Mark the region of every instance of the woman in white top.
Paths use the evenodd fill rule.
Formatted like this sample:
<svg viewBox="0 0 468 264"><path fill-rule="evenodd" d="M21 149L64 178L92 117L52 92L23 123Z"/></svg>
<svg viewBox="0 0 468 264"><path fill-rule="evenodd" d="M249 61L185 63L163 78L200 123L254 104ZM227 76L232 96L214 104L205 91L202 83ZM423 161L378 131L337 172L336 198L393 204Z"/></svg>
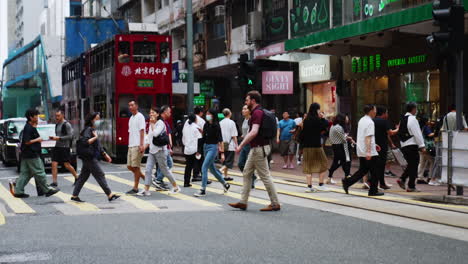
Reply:
<svg viewBox="0 0 468 264"><path fill-rule="evenodd" d="M184 176L184 187L191 187L190 181L192 172L197 159L198 145L198 139L202 137L201 133L201 129L199 127L196 122L196 117L193 113L188 115L188 119L184 126L182 134L182 141L184 148L184 152L186 160L186 164Z"/></svg>
<svg viewBox="0 0 468 264"><path fill-rule="evenodd" d="M151 195L149 189L151 184L153 167L154 168L157 163L158 165L164 175L168 178L171 183L173 187L170 193L176 193L180 192L180 188L177 185L172 173L168 167L167 162L167 157L168 153L167 146L157 146L153 144L153 138L158 136L167 129L163 120L159 119L158 121L159 113L159 109L152 107L150 111L150 121L149 130L147 136L146 148L150 147L146 165L145 176L145 188L136 195L143 196L147 196Z"/></svg>

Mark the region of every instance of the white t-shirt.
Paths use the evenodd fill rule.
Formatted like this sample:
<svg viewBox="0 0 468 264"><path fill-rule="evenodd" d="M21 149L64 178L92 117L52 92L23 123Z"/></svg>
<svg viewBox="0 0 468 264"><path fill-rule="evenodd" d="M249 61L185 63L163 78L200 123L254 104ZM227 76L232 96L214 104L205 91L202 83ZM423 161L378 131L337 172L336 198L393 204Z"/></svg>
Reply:
<svg viewBox="0 0 468 264"><path fill-rule="evenodd" d="M149 151L151 154L155 154L159 151L161 150L166 151L168 146L164 146L160 147L153 144L153 137L157 137L158 136L164 131L166 131L166 127L164 121L160 119L161 120L158 120L154 126L154 130L151 125L150 123L149 130L147 137L147 143L148 143L150 147Z"/></svg>
<svg viewBox="0 0 468 264"><path fill-rule="evenodd" d="M235 143L233 139L232 138L238 136L238 132L236 126L236 124L231 119L227 118L224 118L220 123L221 130L223 139L223 142L229 143L230 141L229 147L227 151L235 151Z"/></svg>
<svg viewBox="0 0 468 264"><path fill-rule="evenodd" d="M357 140L356 145L357 153L358 157L366 157L367 155L366 137L371 136L372 136L371 141L371 156L378 156L378 154L376 150L375 135L375 125L372 119L367 115L365 115L365 116L361 118L358 124Z"/></svg>
<svg viewBox="0 0 468 264"><path fill-rule="evenodd" d="M295 118L294 121L296 124L296 126L298 126L302 123L303 119L302 117L297 117L299 118Z"/></svg>
<svg viewBox="0 0 468 264"><path fill-rule="evenodd" d="M196 116L196 124L201 128L199 129L203 129L204 126L206 122L204 119L197 115Z"/></svg>
<svg viewBox="0 0 468 264"><path fill-rule="evenodd" d="M188 124L188 120L184 126L182 134L183 134L182 138L182 142L184 146L184 154L187 155L191 155L196 153L198 149L198 139L202 137L201 133L199 131L198 126L196 123Z"/></svg>
<svg viewBox="0 0 468 264"><path fill-rule="evenodd" d="M136 114L131 116L128 125L129 123L129 131L128 129L129 135L129 142L128 147L135 147L140 146L140 132L141 130L145 130L146 126L145 117L139 112Z"/></svg>

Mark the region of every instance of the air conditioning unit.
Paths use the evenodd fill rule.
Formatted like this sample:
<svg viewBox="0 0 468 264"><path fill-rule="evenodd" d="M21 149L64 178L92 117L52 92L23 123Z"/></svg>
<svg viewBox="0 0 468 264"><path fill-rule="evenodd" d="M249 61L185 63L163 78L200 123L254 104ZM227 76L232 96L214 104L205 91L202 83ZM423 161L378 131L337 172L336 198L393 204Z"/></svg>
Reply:
<svg viewBox="0 0 468 264"><path fill-rule="evenodd" d="M262 12L257 11L253 11L253 12L248 13L248 19L247 38L248 42L252 42L261 40L262 38Z"/></svg>
<svg viewBox="0 0 468 264"><path fill-rule="evenodd" d="M215 6L215 17L225 16L225 6L223 5L217 5L219 6Z"/></svg>

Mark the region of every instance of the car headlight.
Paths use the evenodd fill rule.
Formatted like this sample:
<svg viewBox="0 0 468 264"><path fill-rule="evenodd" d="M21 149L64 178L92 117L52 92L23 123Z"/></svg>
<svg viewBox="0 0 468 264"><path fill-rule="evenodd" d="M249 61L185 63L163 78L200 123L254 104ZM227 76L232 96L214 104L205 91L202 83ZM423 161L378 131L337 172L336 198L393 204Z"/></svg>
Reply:
<svg viewBox="0 0 468 264"><path fill-rule="evenodd" d="M42 154L48 154L48 150L44 148L42 148L42 152L41 150Z"/></svg>

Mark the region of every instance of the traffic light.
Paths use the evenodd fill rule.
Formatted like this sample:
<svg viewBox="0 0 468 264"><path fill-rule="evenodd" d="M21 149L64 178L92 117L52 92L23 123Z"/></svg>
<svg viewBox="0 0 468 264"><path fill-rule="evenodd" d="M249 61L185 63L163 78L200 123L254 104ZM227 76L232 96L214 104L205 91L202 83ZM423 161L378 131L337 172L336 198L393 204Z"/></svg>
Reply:
<svg viewBox="0 0 468 264"><path fill-rule="evenodd" d="M463 49L464 35L464 7L460 5L455 5L453 0L441 0L439 1L434 1L433 8L433 12L434 24L440 27L439 32L435 32L428 36L427 39L428 45L433 48L437 48L443 51L454 51Z"/></svg>
<svg viewBox="0 0 468 264"><path fill-rule="evenodd" d="M255 64L255 62L251 61L248 60L248 55L246 54L241 54L238 60L239 61L238 72L236 78L238 81L239 86L241 89L245 89L247 91L253 90L256 86L256 78L257 72Z"/></svg>

